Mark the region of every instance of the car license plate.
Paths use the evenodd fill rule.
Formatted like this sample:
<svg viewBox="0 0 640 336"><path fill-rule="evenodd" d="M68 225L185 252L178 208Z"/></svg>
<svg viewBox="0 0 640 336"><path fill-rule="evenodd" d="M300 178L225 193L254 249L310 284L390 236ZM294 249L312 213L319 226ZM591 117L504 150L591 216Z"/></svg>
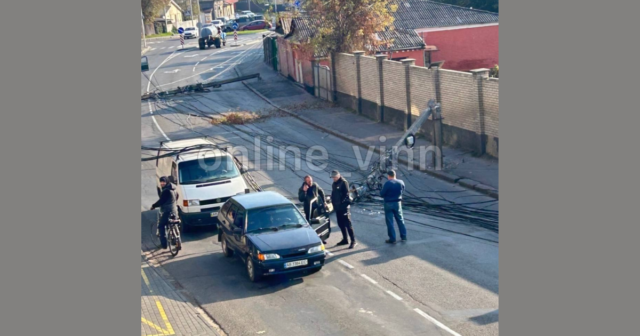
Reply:
<svg viewBox="0 0 640 336"><path fill-rule="evenodd" d="M300 260L298 261L294 261L285 263L284 267L287 268L289 268L301 266L308 265L308 260Z"/></svg>
<svg viewBox="0 0 640 336"><path fill-rule="evenodd" d="M218 213L219 212L212 212L211 215L211 217L217 217Z"/></svg>

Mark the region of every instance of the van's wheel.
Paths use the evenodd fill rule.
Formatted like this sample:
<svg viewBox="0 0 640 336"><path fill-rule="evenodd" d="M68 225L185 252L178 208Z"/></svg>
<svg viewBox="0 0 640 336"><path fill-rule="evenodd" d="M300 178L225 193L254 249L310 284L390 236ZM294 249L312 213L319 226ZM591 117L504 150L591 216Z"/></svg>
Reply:
<svg viewBox="0 0 640 336"><path fill-rule="evenodd" d="M203 38L200 38L199 41L199 48L200 50L204 50L205 48L205 43Z"/></svg>
<svg viewBox="0 0 640 336"><path fill-rule="evenodd" d="M223 233L221 239L221 246L225 257L232 257L233 255L233 250L230 249L227 244L226 237Z"/></svg>
<svg viewBox="0 0 640 336"><path fill-rule="evenodd" d="M220 48L221 47L221 43L219 39L217 39L217 41L216 39L214 43L216 47L216 48Z"/></svg>
<svg viewBox="0 0 640 336"><path fill-rule="evenodd" d="M261 277L256 271L255 266L250 256L248 256L246 265L247 267L247 271L250 281L254 282L258 282L261 278Z"/></svg>

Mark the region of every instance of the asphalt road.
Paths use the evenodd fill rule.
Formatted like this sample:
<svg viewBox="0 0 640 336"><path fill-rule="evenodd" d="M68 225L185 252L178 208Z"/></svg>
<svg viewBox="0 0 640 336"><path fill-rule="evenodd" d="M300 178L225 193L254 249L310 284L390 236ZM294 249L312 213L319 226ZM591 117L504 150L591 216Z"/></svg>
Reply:
<svg viewBox="0 0 640 336"><path fill-rule="evenodd" d="M498 335L498 234L463 223L453 223L405 211L405 216L419 223L407 223L409 243L385 245L386 229L380 207L375 205L357 205L351 210L358 244L355 250L333 247L341 238L333 217L333 231L327 245L331 253L323 270L312 275L300 274L284 277L271 278L256 284L249 282L242 262L237 259L227 259L222 254L213 229L200 229L185 234L183 251L173 259L165 252L153 252L154 256L183 287L188 290L228 335ZM178 113L189 109L211 114L229 111L264 111L271 107L239 82L205 93L180 96L165 102L141 102L141 141L143 145L156 146L162 141L207 135L220 145L251 148L242 157L247 158L251 174L264 189L277 191L293 199L304 175L311 174L324 190L330 190L328 171L336 168L351 175L350 180L362 179L363 173L357 169L358 159L351 145L290 117L275 115L260 122L238 126L212 125L205 119ZM232 67L240 63L246 73L255 63L262 62L261 34L238 36L241 44L255 42L241 47L201 50L195 48L177 51L170 47L174 41L158 42L156 49L149 52L150 70L141 80L141 91L173 87L205 80L236 77ZM407 190L422 197L434 197L433 189L440 191L437 195L452 200L480 203L489 199L418 172L403 172L399 175L407 184ZM153 162L141 162L141 231L143 251L155 251L152 235L157 214L147 210L156 199ZM284 155L284 169L278 169L279 149L268 152L267 147L282 143L295 144L304 150L319 143L327 149L331 160L329 165L319 170L303 163L297 170L291 154ZM258 151L253 151L256 135L262 140ZM256 87L268 87L276 84L262 81ZM268 169L268 161L274 162L276 169Z"/></svg>

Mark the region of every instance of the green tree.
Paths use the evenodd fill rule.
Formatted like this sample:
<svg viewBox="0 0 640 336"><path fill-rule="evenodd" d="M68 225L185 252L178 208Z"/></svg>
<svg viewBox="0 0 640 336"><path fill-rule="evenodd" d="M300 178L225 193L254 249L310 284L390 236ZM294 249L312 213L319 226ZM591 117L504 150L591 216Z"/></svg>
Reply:
<svg viewBox="0 0 640 336"><path fill-rule="evenodd" d="M141 0L142 7L142 11L144 18L145 24L152 24L155 20L164 10L165 6L169 5L170 0Z"/></svg>
<svg viewBox="0 0 640 336"><path fill-rule="evenodd" d="M174 0L181 8L183 11L186 20L187 19L196 19L199 14L200 14L199 7L197 1L199 0ZM191 10L190 6L192 5L192 18L188 18L186 15L187 11Z"/></svg>
<svg viewBox="0 0 640 336"><path fill-rule="evenodd" d="M375 47L385 43L376 37L375 33L387 27L391 27L394 20L392 14L397 9L396 5L390 4L388 0L306 0L303 7L312 24L317 28L317 32L312 38L310 44L317 49L324 50L329 53L338 52L351 52L357 50L370 51Z"/></svg>

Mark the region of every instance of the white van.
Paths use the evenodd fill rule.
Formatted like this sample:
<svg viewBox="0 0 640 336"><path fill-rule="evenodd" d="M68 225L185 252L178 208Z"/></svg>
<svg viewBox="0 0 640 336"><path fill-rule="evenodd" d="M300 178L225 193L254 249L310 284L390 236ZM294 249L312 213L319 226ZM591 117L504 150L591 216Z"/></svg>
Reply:
<svg viewBox="0 0 640 336"><path fill-rule="evenodd" d="M243 176L246 170L230 153L223 149L217 149L213 143L206 139L196 138L163 143L156 162L156 177L167 176L176 185L179 196L178 201L178 211L183 223L183 227L211 225L217 224L218 210L230 197L251 192ZM175 152L198 145L203 148L188 150L177 154ZM158 194L160 194L159 182L157 182ZM171 154L165 157L160 156Z"/></svg>

